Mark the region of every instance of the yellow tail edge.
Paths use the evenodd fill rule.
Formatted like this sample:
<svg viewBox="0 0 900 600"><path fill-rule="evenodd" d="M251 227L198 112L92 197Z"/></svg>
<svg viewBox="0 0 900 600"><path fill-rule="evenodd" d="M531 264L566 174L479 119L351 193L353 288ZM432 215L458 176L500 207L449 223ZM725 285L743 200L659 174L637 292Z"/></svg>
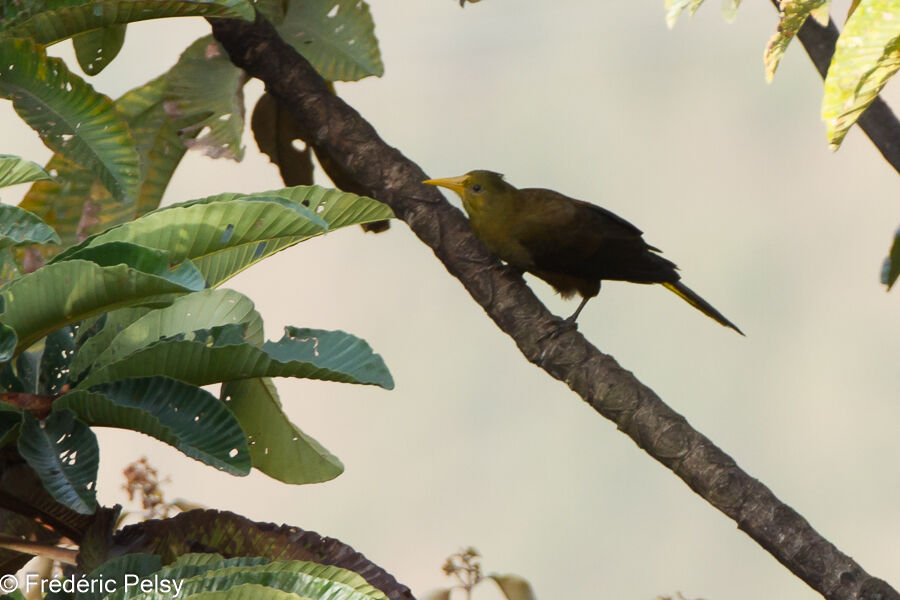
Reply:
<svg viewBox="0 0 900 600"><path fill-rule="evenodd" d="M741 335L745 335L739 328L730 321L710 304L701 297L679 281L677 282L662 282L663 286L674 293L695 308L724 326L731 328Z"/></svg>

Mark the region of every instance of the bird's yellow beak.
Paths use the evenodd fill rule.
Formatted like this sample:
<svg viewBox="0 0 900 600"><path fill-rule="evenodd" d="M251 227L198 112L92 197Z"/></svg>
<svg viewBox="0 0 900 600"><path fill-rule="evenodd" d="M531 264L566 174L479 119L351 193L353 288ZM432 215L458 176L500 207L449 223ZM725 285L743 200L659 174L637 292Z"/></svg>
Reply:
<svg viewBox="0 0 900 600"><path fill-rule="evenodd" d="M441 179L429 179L422 182L429 185L444 187L453 191L462 196L465 190L466 182L468 178L465 174L461 176Z"/></svg>

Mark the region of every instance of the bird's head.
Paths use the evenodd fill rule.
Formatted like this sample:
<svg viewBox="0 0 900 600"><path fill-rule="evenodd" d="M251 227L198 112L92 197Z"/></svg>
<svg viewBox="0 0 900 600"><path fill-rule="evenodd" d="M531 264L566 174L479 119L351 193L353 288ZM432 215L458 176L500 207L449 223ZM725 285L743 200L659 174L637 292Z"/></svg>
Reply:
<svg viewBox="0 0 900 600"><path fill-rule="evenodd" d="M475 217L492 208L499 208L507 199L511 198L515 188L504 180L501 174L485 170L473 170L461 176L441 179L432 179L424 181L425 184L447 188L457 193L462 200L464 208L470 217Z"/></svg>

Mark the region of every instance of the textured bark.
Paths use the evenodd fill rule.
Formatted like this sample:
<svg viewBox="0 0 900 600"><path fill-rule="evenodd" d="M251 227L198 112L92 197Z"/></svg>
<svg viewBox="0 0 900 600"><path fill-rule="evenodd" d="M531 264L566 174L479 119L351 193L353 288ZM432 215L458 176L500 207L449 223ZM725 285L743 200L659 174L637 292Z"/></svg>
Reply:
<svg viewBox="0 0 900 600"><path fill-rule="evenodd" d="M561 323L538 300L521 278L503 266L476 240L461 212L446 202L437 190L421 183L427 177L420 167L384 142L370 124L351 107L330 92L315 70L276 34L272 26L260 18L255 23L210 18L214 34L236 64L264 82L268 89L314 137L314 144L323 147L376 198L388 204L463 285L500 328L512 337L525 357L567 385L657 460L665 465L805 582L829 599L900 600L900 596L888 584L867 574L861 567L817 533L796 511L779 501L769 489L739 468L730 458L612 358L600 352L574 329L551 337Z"/></svg>

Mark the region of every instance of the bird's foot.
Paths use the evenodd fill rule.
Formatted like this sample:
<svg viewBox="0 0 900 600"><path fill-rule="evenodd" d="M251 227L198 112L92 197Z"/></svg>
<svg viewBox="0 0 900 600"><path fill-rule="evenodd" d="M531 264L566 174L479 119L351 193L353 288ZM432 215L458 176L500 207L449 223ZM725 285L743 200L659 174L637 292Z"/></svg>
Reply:
<svg viewBox="0 0 900 600"><path fill-rule="evenodd" d="M552 340L563 334L573 330L577 330L578 326L574 318L570 316L569 318L559 320L558 324L552 329L541 337L538 342L542 342Z"/></svg>

